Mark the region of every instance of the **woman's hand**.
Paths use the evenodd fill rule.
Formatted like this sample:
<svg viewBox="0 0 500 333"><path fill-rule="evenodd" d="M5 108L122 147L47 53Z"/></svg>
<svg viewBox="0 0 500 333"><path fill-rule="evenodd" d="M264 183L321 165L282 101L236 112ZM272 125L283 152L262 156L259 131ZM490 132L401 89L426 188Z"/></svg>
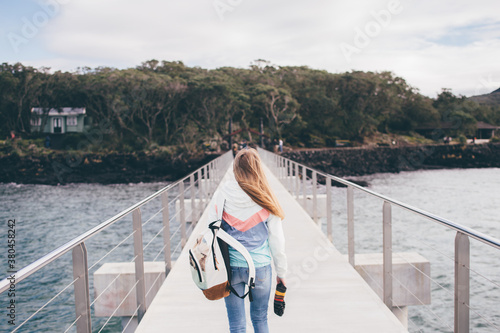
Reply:
<svg viewBox="0 0 500 333"><path fill-rule="evenodd" d="M286 286L286 280L283 278L277 277L277 284L281 283L280 282L285 286Z"/></svg>

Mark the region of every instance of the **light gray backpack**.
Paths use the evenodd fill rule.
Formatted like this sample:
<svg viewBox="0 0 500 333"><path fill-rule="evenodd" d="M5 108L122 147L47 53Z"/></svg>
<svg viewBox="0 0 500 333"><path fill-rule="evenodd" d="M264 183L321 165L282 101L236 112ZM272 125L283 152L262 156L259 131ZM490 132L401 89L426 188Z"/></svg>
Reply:
<svg viewBox="0 0 500 333"><path fill-rule="evenodd" d="M202 290L207 299L212 300L217 300L228 296L231 292L241 298L245 298L247 294L252 302L252 290L255 285L255 267L252 259L247 249L238 241L228 234L221 228L223 209L225 200L222 197L217 206L217 220L209 223L207 230L198 236L194 245L189 251L189 256L190 264L193 280L198 287ZM229 257L228 246L230 246L242 254L249 266L248 292L240 296L232 287L230 283L231 279L231 270L229 264Z"/></svg>

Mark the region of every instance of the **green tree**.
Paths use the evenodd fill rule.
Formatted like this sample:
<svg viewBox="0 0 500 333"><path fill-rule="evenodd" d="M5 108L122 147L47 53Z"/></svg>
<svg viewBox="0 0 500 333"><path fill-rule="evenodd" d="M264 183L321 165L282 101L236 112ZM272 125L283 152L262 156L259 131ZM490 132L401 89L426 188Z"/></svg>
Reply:
<svg viewBox="0 0 500 333"><path fill-rule="evenodd" d="M263 110L265 115L269 121L270 129L275 132L278 137L282 137L283 127L291 123L298 115L299 104L289 91L283 88L277 88L270 85L258 84L253 87L252 95L254 103Z"/></svg>

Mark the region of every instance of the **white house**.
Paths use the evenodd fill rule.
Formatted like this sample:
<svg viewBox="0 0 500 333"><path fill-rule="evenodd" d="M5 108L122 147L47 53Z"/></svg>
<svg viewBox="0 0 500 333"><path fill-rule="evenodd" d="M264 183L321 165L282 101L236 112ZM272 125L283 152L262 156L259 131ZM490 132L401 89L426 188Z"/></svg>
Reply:
<svg viewBox="0 0 500 333"><path fill-rule="evenodd" d="M31 109L31 132L57 133L83 132L88 126L84 124L86 115L86 108L80 108L65 107L57 108L45 108L35 107Z"/></svg>

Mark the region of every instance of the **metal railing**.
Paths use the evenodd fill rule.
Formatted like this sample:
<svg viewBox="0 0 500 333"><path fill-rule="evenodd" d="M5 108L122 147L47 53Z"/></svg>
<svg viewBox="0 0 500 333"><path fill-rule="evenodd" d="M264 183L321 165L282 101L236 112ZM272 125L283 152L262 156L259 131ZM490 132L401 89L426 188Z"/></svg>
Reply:
<svg viewBox="0 0 500 333"><path fill-rule="evenodd" d="M290 192L296 196L306 210L308 198L312 196L312 210L310 214L315 222L320 223L318 216L318 200L317 194L318 176L325 178L326 194L326 231L328 238L332 241L332 196L331 191L332 181L342 184L346 186L347 222L347 253L349 262L354 268L355 264L354 211L354 191L360 191L383 201L382 210L383 240L383 280L381 288L383 292L383 301L389 308L393 308L393 275L392 262L393 258L392 247L392 207L398 207L455 231L454 266L454 332L469 332L470 320L470 293L470 272L475 272L470 267L470 238L485 244L494 249L500 249L500 240L436 215L393 199L341 178L315 170L304 165L265 150L259 148L259 153L265 162ZM489 325L498 330L497 326L493 324L479 314ZM500 285L478 273L496 287ZM309 182L312 186L312 191L306 190Z"/></svg>
<svg viewBox="0 0 500 333"><path fill-rule="evenodd" d="M133 235L133 240L135 271L135 288L137 303L136 314L140 322L146 311L146 294L144 271L144 251L151 242L143 246L142 228L154 217L162 213L162 227L155 237L162 234L163 238L163 247L154 259L164 253L165 274L168 274L172 266L171 241L175 234L180 231L180 241L174 252L180 247L184 247L188 234L186 226L186 210L185 197L188 189L190 194L191 230L193 230L197 220L210 200L210 196L217 186L232 161L232 152L227 152L183 178L163 188L84 233L76 237L18 271L15 275L15 283L17 284L36 272L40 271L49 264L57 260L66 253L72 251L73 281L11 332L18 330L35 315L44 308L61 293L72 285L74 286L75 309L76 313L75 320L66 331L76 324L77 333L92 332L91 307L97 299L91 302L89 283L89 268L86 242L125 217L131 215L133 223L132 233L90 267L93 268L105 257ZM172 201L167 194L178 186L178 194L173 200L178 200L180 209L179 213L180 227L171 236L170 225L171 217L169 211L169 205ZM157 212L146 222L142 223L141 207L156 198L160 199L162 208ZM8 290L11 284L10 279L6 278L0 281L0 294ZM185 183L190 184L185 189Z"/></svg>

